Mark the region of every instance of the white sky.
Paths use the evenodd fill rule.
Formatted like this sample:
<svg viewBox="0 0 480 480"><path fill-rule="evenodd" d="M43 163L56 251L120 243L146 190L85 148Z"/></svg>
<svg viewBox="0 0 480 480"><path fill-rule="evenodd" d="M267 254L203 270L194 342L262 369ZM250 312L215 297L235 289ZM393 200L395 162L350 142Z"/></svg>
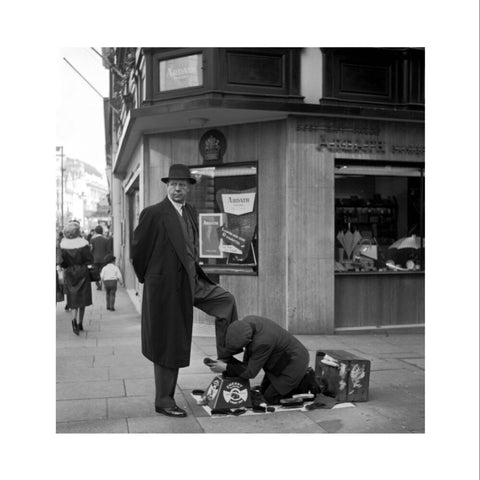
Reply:
<svg viewBox="0 0 480 480"><path fill-rule="evenodd" d="M56 103L56 146L64 146L64 155L84 161L94 166L105 176L105 141L103 103L102 98L88 84L63 58L67 59L104 97L108 97L108 70L103 67L101 59L89 46L84 47L63 47L57 49L56 62L58 85ZM93 47L101 54L101 47Z"/></svg>

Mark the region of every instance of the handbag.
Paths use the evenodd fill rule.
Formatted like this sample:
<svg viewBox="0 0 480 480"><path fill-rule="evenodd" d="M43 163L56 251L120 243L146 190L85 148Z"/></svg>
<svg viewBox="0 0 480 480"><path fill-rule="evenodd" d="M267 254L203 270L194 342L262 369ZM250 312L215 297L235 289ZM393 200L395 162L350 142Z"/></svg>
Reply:
<svg viewBox="0 0 480 480"><path fill-rule="evenodd" d="M375 239L371 239L363 238L359 244L358 250L358 254L364 257L374 260L378 260L378 247Z"/></svg>
<svg viewBox="0 0 480 480"><path fill-rule="evenodd" d="M88 265L88 272L90 279L91 282L96 282L100 281L100 273L98 267L94 265Z"/></svg>
<svg viewBox="0 0 480 480"><path fill-rule="evenodd" d="M59 268L57 270L57 274L58 282L60 285L64 285L64 273L63 269Z"/></svg>

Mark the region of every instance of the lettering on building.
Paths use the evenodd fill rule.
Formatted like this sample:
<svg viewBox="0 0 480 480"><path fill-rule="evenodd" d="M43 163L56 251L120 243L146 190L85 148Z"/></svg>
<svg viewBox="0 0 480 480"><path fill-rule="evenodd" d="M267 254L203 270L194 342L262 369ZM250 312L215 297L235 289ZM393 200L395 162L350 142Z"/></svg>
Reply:
<svg viewBox="0 0 480 480"><path fill-rule="evenodd" d="M190 67L185 67L181 68L181 67L177 68L169 67L168 66L167 73L170 77L177 77L187 75L195 75L197 71L196 67L192 66Z"/></svg>
<svg viewBox="0 0 480 480"><path fill-rule="evenodd" d="M296 129L298 131L308 132L323 131L329 133L344 133L358 135L369 135L378 136L380 133L380 127L362 126L340 126L333 124L321 124L309 123L307 124L297 124Z"/></svg>
<svg viewBox="0 0 480 480"><path fill-rule="evenodd" d="M425 151L425 146L423 145L410 145L412 144L404 145L399 145L395 144L391 146L391 153L396 154L407 154L420 155L424 155Z"/></svg>
<svg viewBox="0 0 480 480"><path fill-rule="evenodd" d="M296 125L296 130L300 132L326 132L320 136L316 149L321 152L326 151L334 153L369 154L381 154L390 153L394 155L424 155L426 147L422 144L388 144L379 138L381 131L380 127L369 125L364 126L358 125L344 125L340 126L331 122L326 123L300 123ZM366 139L361 137L366 135Z"/></svg>
<svg viewBox="0 0 480 480"><path fill-rule="evenodd" d="M361 140L362 139L340 138L327 139L321 135L320 141L316 148L320 151L328 150L330 152L359 153L385 153L385 142L377 139L369 139Z"/></svg>

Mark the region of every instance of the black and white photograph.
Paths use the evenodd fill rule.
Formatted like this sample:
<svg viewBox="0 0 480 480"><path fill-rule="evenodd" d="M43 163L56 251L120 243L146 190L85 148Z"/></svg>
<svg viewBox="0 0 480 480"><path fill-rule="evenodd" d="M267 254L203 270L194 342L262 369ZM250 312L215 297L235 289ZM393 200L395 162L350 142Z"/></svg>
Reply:
<svg viewBox="0 0 480 480"><path fill-rule="evenodd" d="M94 165L69 153L76 146L68 118L74 98L67 96L59 131L65 140L56 146L59 300L57 304L56 433L425 433L425 216L425 47L200 48L92 47L62 49L62 78L97 106L99 128L104 127L105 155ZM96 96L95 76L103 74L105 97ZM207 393L214 378L219 388ZM104 278L92 279L93 268ZM107 298L113 284L113 301Z"/></svg>
<svg viewBox="0 0 480 480"><path fill-rule="evenodd" d="M440 1L437 14L424 3L407 1L400 12L379 2L340 2L335 6L281 2L269 5L190 4L184 12L177 6L117 4L111 9L90 3L79 14L56 6L51 43L37 47L49 54L43 71L38 57L21 91L38 99L20 140L12 137L13 153L6 156L30 158L13 178L25 179L25 212L11 212L23 267L15 265L15 309L26 308L8 357L18 356L19 340L25 338L21 409L32 419L12 429L12 458L20 462L21 431L36 431L30 442L49 453L34 453L34 457L52 458L52 473L79 478L128 478L154 474L191 477L273 475L283 478L332 475L342 479L420 479L450 474L466 480L478 477L478 202L478 36L478 6L461 0L456 7ZM438 17L455 31L450 41L431 20ZM36 45L32 36L19 51L32 55ZM53 304L53 231L55 235L55 308ZM29 478L31 465L25 462L16 478ZM231 454L242 445L247 453L242 463ZM27 120L27 107L17 107L18 121ZM23 147L38 147L38 153L20 153Z"/></svg>

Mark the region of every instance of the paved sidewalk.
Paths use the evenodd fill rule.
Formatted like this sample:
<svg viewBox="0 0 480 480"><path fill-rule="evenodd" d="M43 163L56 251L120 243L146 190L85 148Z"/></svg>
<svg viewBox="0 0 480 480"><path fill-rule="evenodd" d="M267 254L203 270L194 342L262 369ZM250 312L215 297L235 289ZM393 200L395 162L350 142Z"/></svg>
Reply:
<svg viewBox="0 0 480 480"><path fill-rule="evenodd" d="M87 308L84 323L85 331L76 337L71 330L71 314L64 311L65 303L57 303L57 358L56 367L57 389L57 433L424 433L424 405L425 401L424 376L424 334L333 335L298 335L309 351L313 367L315 351L321 349L339 349L346 350L371 360L370 397L368 402L357 403L355 407L307 412L295 411L239 416L209 416L202 407L197 405L190 392L196 388L205 389L214 375L202 363L204 356L215 356L215 340L212 326L195 325L190 367L180 370L176 395L176 402L189 413L185 419L175 419L154 413L154 395L153 365L141 355L140 338L140 316L126 291L121 287L117 293L116 312L106 311L104 291L97 292L93 284L93 306ZM251 384L258 384L262 378L260 374Z"/></svg>

